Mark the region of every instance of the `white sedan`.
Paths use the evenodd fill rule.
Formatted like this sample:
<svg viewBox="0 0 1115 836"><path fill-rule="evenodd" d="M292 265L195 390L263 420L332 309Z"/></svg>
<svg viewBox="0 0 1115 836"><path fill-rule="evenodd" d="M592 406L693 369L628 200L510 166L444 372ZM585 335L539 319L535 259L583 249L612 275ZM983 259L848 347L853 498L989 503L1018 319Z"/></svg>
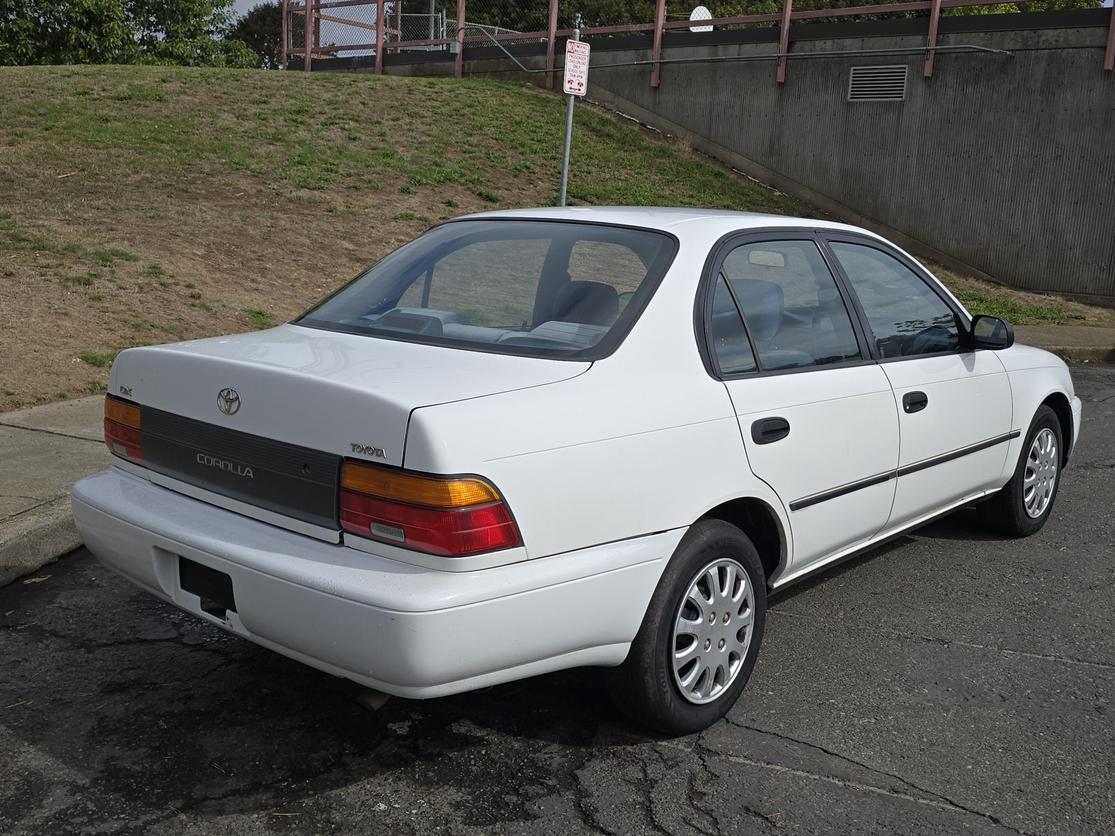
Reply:
<svg viewBox="0 0 1115 836"><path fill-rule="evenodd" d="M387 257L293 322L262 332L126 350L115 361L105 408L105 441L116 457L112 469L81 481L72 492L75 517L89 549L105 564L156 596L267 648L392 695L434 697L575 666L603 666L616 703L633 718L666 733L689 733L722 718L740 694L756 664L769 593L958 507L978 502L986 521L1008 537L1033 534L1046 522L1080 425L1081 406L1064 363L1049 353L1017 344L1003 320L970 314L912 257L869 231L822 221L726 212L625 208L571 208L487 213L443 223Z"/></svg>

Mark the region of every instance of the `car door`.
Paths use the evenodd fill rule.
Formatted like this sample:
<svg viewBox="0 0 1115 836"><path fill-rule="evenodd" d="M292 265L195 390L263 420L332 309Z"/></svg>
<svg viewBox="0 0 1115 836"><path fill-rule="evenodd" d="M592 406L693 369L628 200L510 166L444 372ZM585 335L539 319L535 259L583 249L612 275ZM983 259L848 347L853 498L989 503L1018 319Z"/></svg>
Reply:
<svg viewBox="0 0 1115 836"><path fill-rule="evenodd" d="M973 351L966 347L967 322L961 311L920 267L901 253L870 237L829 235L825 239L835 262L852 292L871 344L871 349L890 382L898 409L901 436L897 489L888 529L897 529L999 485L1012 428L1012 394L1003 365L993 351Z"/></svg>
<svg viewBox="0 0 1115 836"><path fill-rule="evenodd" d="M706 277L705 332L710 364L726 386L736 412L751 470L779 495L789 515L793 545L790 573L868 540L883 528L890 514L898 456L898 418L888 378L867 353L866 341L812 232L781 232L767 236L751 234L724 242L711 259Z"/></svg>

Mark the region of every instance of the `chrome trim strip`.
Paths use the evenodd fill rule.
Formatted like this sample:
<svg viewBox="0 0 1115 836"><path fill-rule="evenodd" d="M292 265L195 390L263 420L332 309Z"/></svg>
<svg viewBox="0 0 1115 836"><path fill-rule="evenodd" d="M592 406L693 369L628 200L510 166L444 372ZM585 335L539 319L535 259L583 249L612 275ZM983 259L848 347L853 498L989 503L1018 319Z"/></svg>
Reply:
<svg viewBox="0 0 1115 836"><path fill-rule="evenodd" d="M1016 430L955 451L901 467L897 473L899 477L920 471L936 465L960 458L966 455L984 450L1021 436L1021 430Z"/></svg>
<svg viewBox="0 0 1115 836"><path fill-rule="evenodd" d="M790 511L798 511L831 499L837 498L862 489L884 483L893 478L898 478L984 450L1019 437L1022 430L1015 430L996 437L947 453L901 467L895 470L879 474L790 502Z"/></svg>
<svg viewBox="0 0 1115 836"><path fill-rule="evenodd" d="M897 471L892 470L872 476L867 478L790 502L790 511L796 511L869 487L884 483L897 476Z"/></svg>

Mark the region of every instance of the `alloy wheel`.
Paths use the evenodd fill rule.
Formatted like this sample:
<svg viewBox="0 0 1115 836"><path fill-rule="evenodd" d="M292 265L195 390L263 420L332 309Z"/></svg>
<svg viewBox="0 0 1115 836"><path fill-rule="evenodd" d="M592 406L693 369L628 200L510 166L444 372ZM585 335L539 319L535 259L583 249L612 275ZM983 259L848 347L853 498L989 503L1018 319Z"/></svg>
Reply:
<svg viewBox="0 0 1115 836"><path fill-rule="evenodd" d="M1044 514L1052 500L1058 474L1059 454L1056 434L1050 428L1043 428L1034 438L1028 451L1023 478L1023 502L1026 513L1030 518L1039 518Z"/></svg>
<svg viewBox="0 0 1115 836"><path fill-rule="evenodd" d="M732 683L741 670L751 641L754 612L754 592L747 573L739 562L730 558L721 558L705 566L692 578L676 614L671 646L673 676L682 696L691 703L704 704L716 700Z"/></svg>

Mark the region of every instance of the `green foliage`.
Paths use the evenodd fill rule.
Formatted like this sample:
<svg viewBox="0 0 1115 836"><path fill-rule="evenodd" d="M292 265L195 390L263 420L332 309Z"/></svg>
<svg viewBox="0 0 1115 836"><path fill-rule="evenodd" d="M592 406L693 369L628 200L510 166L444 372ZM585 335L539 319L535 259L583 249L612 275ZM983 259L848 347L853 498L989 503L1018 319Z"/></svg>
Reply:
<svg viewBox="0 0 1115 836"><path fill-rule="evenodd" d="M275 323L275 315L261 309L249 308L242 311L254 326L261 329L272 327Z"/></svg>
<svg viewBox="0 0 1115 836"><path fill-rule="evenodd" d="M1024 325L1042 323L1065 324L1073 320L1084 319L1082 315L1069 312L1059 300L1050 297L1047 304L1032 303L1004 294L994 294L977 291L959 290L957 296L973 315L986 314L1000 317L1016 325Z"/></svg>
<svg viewBox="0 0 1115 836"><path fill-rule="evenodd" d="M139 52L122 0L0 0L0 65L102 63L127 63L135 60Z"/></svg>
<svg viewBox="0 0 1115 836"><path fill-rule="evenodd" d="M231 0L0 0L0 65L112 63L147 63L244 68L258 65L258 57L242 42L217 40L228 26Z"/></svg>
<svg viewBox="0 0 1115 836"><path fill-rule="evenodd" d="M111 351L103 353L83 353L79 355L79 359L88 364L97 368L103 368L110 367L120 351Z"/></svg>
<svg viewBox="0 0 1115 836"><path fill-rule="evenodd" d="M143 52L138 62L148 64L239 68L244 69L258 66L259 58L250 48L240 41L234 40L216 40L208 36L189 38L177 38L155 42Z"/></svg>
<svg viewBox="0 0 1115 836"><path fill-rule="evenodd" d="M282 48L282 18L281 3L275 0L271 2L262 2L256 5L234 23L227 32L226 39L242 42L258 56L257 65L266 69L276 69L281 66Z"/></svg>

